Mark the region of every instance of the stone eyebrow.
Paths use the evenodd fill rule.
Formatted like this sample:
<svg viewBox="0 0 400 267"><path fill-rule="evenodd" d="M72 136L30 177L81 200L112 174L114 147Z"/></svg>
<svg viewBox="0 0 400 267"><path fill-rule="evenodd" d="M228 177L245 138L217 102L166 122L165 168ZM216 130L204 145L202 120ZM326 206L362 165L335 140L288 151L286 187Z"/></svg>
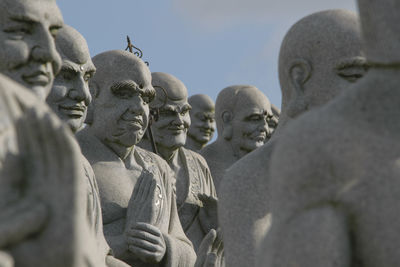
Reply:
<svg viewBox="0 0 400 267"><path fill-rule="evenodd" d="M139 91L138 89L138 85L135 82L131 81L121 81L114 83L110 88L113 93L118 91L122 89L128 89L134 92Z"/></svg>
<svg viewBox="0 0 400 267"><path fill-rule="evenodd" d="M38 21L33 18L25 15L19 14L13 14L15 15L11 15L11 20L18 22L26 23L30 24L31 23L35 23Z"/></svg>
<svg viewBox="0 0 400 267"><path fill-rule="evenodd" d="M71 65L69 62L63 61L61 69L64 71L72 71L78 73L79 71L79 69L75 66Z"/></svg>

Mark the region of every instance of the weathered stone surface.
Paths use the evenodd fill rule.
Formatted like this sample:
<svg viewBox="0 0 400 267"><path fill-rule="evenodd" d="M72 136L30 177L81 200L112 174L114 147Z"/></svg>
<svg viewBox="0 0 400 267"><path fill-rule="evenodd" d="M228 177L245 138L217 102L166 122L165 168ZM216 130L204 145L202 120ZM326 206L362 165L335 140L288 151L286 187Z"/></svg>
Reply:
<svg viewBox="0 0 400 267"><path fill-rule="evenodd" d="M147 127L149 116L149 103L154 97L154 89L151 84L151 73L143 61L129 52L115 50L102 53L93 58L97 71L90 83L93 99L91 107L93 114L91 125L79 132L77 136L84 154L91 164L96 176L100 192L103 216L104 234L116 257L134 266L190 266L194 264L195 256L192 245L185 235L179 221L173 185L174 177L171 170L164 160L152 153L144 150L136 146L143 136Z"/></svg>
<svg viewBox="0 0 400 267"><path fill-rule="evenodd" d="M154 122L152 127L155 141L159 153L162 157L168 163L175 175L176 179L176 190L178 211L180 220L185 233L194 245L195 251L199 248L201 241L212 228L217 229L216 202L216 193L210 171L204 158L197 153L183 147L186 142L187 134L190 123L190 119L189 112L191 108L188 102L186 86L179 79L167 73L156 72L152 74L152 83L156 91L156 96L154 101L150 105L153 110L159 110L159 119ZM148 140L144 140L143 146L149 149L150 147Z"/></svg>
<svg viewBox="0 0 400 267"><path fill-rule="evenodd" d="M215 122L215 104L209 96L202 94L198 94L189 97L188 101L192 108L190 111L191 124L188 131L187 136L185 147L194 151L198 151L204 147L212 138L216 127Z"/></svg>
<svg viewBox="0 0 400 267"><path fill-rule="evenodd" d="M279 61L279 74L282 91L282 110L279 120L278 127L270 140L262 147L251 153L233 165L226 173L221 183L219 195L220 199L219 216L224 237L227 266L254 266L256 252L271 224L270 195L269 180L271 179L270 170L270 160L282 132L286 132L286 124L302 113L317 106L325 103L352 85L360 77L365 73L366 64L361 51L361 37L358 18L354 13L342 10L331 10L316 13L304 18L291 27L285 37L281 46ZM315 131L313 136L320 134ZM290 168L291 163L284 168Z"/></svg>
<svg viewBox="0 0 400 267"><path fill-rule="evenodd" d="M26 89L21 87L2 75L0 81L0 139L1 147L0 180L1 184L0 199L1 212L0 217L0 247L9 251L15 262L15 266L103 266L92 254L95 245L87 234L88 230L85 215L82 205L85 201L85 186L83 182L79 159L79 148L68 128L62 125L55 115L51 112L43 102Z"/></svg>
<svg viewBox="0 0 400 267"><path fill-rule="evenodd" d="M60 57L56 50L53 37L57 35L57 30L63 26L63 19L55 0L40 0L36 1L24 0L2 0L0 3L0 16L2 19L0 23L0 72L21 84L34 91L41 99L45 99L51 89L53 80L61 65Z"/></svg>
<svg viewBox="0 0 400 267"><path fill-rule="evenodd" d="M399 261L397 248L400 238L398 229L399 215L399 170L400 148L398 141L400 129L398 119L400 112L398 103L399 93L398 87L400 74L398 51L388 49L397 45L398 36L394 38L393 34L399 35L400 6L398 1L389 0L385 1L359 0L360 15L364 37L364 45L367 57L373 60L370 70L364 79L326 106L311 112L292 124L281 138L271 162L271 201L274 217L271 230L264 243L258 266L292 266L295 261L297 266L397 266ZM376 35L383 39L376 40ZM290 169L286 164L290 161Z"/></svg>
<svg viewBox="0 0 400 267"><path fill-rule="evenodd" d="M238 85L225 88L219 93L216 103L216 121L218 133L218 139L200 151L200 154L204 156L210 168L217 191L219 193L220 183L226 169L246 154L263 145L268 135L268 129L267 118L272 115L271 106L269 100L260 90L255 87L247 85Z"/></svg>
<svg viewBox="0 0 400 267"><path fill-rule="evenodd" d="M75 133L81 128L86 117L88 104L92 101L89 89L89 81L94 74L96 69L92 62L86 41L82 35L73 28L65 24L56 37L56 47L62 58L61 72L56 75L52 90L47 98L47 102L53 110L70 128ZM112 257L110 248L104 237L100 197L97 182L93 171L90 164L83 155L80 155L81 166L84 174L84 182L87 186L86 203L86 210L88 223L91 237L97 245L97 250L92 252L103 264L107 262L107 266L128 266L128 265Z"/></svg>

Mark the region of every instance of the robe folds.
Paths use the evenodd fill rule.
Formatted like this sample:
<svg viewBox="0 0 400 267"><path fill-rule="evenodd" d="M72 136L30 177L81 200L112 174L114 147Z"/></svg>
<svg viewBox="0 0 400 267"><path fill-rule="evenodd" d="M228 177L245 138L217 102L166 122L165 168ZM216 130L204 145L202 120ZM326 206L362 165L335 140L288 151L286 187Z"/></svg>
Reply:
<svg viewBox="0 0 400 267"><path fill-rule="evenodd" d="M174 267L178 266L187 267L194 266L196 258L192 244L186 236L183 230L179 220L174 189L174 183L175 179L170 168L166 162L155 154L136 146L132 150L124 161L119 158L117 154L104 144L96 137L90 133L89 129L84 129L77 135L82 151L92 166L100 190L100 194L103 216L104 232L106 239L114 251L113 244L110 240L114 237L123 235L127 218L127 214L128 202L119 200L104 194L105 188L110 182L117 183L121 174L135 184L138 178L133 176L128 163L132 161L141 166L144 172L150 172L157 181L156 195L159 197L154 203L155 220L153 225L157 227L163 235L166 245L166 252L162 261L158 264L151 264L142 262L129 252L126 245L126 252L115 256L123 260L127 263L133 266L153 266ZM113 226L107 224L111 217L119 217L120 223L115 222ZM123 191L123 183L118 187Z"/></svg>
<svg viewBox="0 0 400 267"><path fill-rule="evenodd" d="M187 236L192 242L196 251L200 245L201 242L208 232L207 229L203 229L199 217L199 213L200 209L203 205L198 196L200 194L205 194L216 198L217 196L210 170L204 158L199 154L191 150L181 147L179 150L179 156L184 165L185 170L187 174L188 183L188 187L185 192L178 192L178 194L183 194L177 204L179 217L183 228Z"/></svg>

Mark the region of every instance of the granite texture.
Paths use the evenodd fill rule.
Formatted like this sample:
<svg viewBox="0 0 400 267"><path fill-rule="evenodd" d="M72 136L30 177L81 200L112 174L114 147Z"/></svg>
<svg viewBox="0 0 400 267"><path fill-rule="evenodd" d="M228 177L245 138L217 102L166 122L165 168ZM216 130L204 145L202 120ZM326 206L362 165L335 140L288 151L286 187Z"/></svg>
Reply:
<svg viewBox="0 0 400 267"><path fill-rule="evenodd" d="M365 78L330 103L326 106L307 114L292 124L281 138L271 161L271 208L274 216L271 229L264 242L258 258L259 262L258 266L371 266L397 266L399 261L397 246L400 237L397 227L400 217L397 211L399 203L399 167L400 149L398 141L400 129L398 121L400 111L397 101L399 94L398 88L400 73L397 50L380 50L396 44L397 37L391 35L400 33L398 27L400 6L398 2L391 0L385 1L359 0L359 5L364 39L363 43L367 53L367 60L370 56L374 63ZM377 41L375 35L384 38Z"/></svg>
<svg viewBox="0 0 400 267"><path fill-rule="evenodd" d="M330 10L316 13L302 19L291 27L284 39L281 46L279 61L279 74L282 92L282 107L278 127L270 140L263 146L241 159L228 169L221 183L219 214L220 221L224 236L226 261L228 266L254 266L256 253L270 226L271 220L274 221L271 211L270 202L270 161L281 134L286 131L286 124L290 124L291 120L310 109L325 103L347 89L366 72L365 60L361 51L361 36L358 17L354 13L343 10ZM288 164L286 169L292 165Z"/></svg>
<svg viewBox="0 0 400 267"><path fill-rule="evenodd" d="M272 114L271 106L269 100L260 90L255 87L247 85L235 85L223 89L219 94L216 101L216 114L215 114L218 133L217 140L203 148L200 153L207 161L218 193L220 189L220 183L226 169L242 157L257 148L262 146L267 138L268 134L268 125L267 120Z"/></svg>
<svg viewBox="0 0 400 267"><path fill-rule="evenodd" d="M212 138L216 127L215 122L215 104L209 96L202 94L196 94L189 97L188 101L192 108L190 111L191 124L188 131L186 140L185 147L192 150L197 151L201 150Z"/></svg>

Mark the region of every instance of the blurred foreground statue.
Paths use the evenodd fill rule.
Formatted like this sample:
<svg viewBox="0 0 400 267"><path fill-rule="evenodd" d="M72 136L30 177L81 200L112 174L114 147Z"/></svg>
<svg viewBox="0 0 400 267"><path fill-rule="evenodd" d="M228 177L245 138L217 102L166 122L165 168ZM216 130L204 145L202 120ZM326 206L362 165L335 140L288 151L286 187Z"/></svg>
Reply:
<svg viewBox="0 0 400 267"><path fill-rule="evenodd" d="M281 133L286 131L286 124L301 114L317 106L322 105L342 92L349 89L366 72L366 62L361 52L361 37L359 19L353 12L342 10L331 10L312 14L302 19L290 28L281 45L279 60L279 74L282 93L282 111L280 115L278 127L270 140L263 146L241 159L227 170L221 184L219 216L224 237L227 266L254 266L255 255L260 243L269 229L271 218L269 181L270 159L276 143L280 138ZM297 159L282 168L288 169L301 159ZM315 130L313 136L319 135L319 131ZM305 155L298 156L303 159Z"/></svg>
<svg viewBox="0 0 400 267"><path fill-rule="evenodd" d="M259 256L259 266L303 267L360 266L367 267L378 266L393 267L399 264L400 256L397 250L400 239L399 225L400 187L400 146L398 141L400 137L400 106L398 105L400 76L400 2L396 0L358 0L365 52L371 68L364 79L350 88L326 106L309 113L289 126L276 148L271 163L271 206L273 217L273 223Z"/></svg>

